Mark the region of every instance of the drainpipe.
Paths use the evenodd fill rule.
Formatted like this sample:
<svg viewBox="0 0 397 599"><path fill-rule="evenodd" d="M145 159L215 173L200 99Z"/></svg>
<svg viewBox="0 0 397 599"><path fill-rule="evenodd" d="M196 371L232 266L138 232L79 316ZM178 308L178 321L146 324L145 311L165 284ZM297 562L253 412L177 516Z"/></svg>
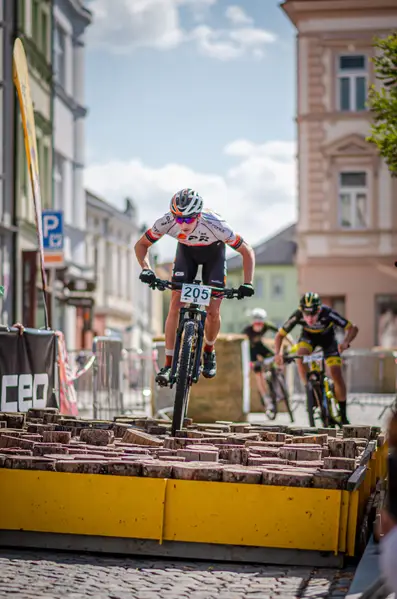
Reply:
<svg viewBox="0 0 397 599"><path fill-rule="evenodd" d="M17 318L18 292L18 263L21 262L21 272L23 267L21 258L18 254L18 222L17 215L18 211L17 200L17 193L18 189L17 180L17 159L19 126L18 113L18 103L16 90L13 90L13 156L11 174L13 180L12 191L13 196L12 207L12 223L16 230L12 234L12 246L13 250L12 269L12 298L13 302L12 311L12 324L18 320L22 320L23 314L20 315L20 319ZM12 6L12 33L11 37L13 45L17 37L18 13L17 2ZM10 81L11 85L14 86L13 81ZM3 31L3 36L8 33Z"/></svg>

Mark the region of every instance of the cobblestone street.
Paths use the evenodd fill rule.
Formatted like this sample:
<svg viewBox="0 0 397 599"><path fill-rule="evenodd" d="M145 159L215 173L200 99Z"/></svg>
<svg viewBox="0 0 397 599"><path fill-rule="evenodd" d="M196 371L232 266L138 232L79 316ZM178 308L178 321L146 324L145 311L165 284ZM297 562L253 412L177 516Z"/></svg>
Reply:
<svg viewBox="0 0 397 599"><path fill-rule="evenodd" d="M198 599L264 599L276 597L295 598L323 598L337 599L345 597L354 574L353 568L340 571L299 567L285 567L156 560L152 559L133 559L64 553L12 550L5 549L0 553L0 598L43 599L55 599L67 597L71 599L84 599L90 597L97 599L171 599L175 598Z"/></svg>

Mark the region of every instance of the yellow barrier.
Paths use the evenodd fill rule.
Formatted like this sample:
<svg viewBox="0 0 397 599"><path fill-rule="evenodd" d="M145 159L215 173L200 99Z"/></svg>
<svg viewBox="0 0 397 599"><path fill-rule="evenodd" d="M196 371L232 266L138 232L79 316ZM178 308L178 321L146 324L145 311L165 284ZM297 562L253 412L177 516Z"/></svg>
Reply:
<svg viewBox="0 0 397 599"><path fill-rule="evenodd" d="M358 492L245 484L222 483L126 477L103 475L74 474L1 469L2 509L0 513L0 529L83 535L92 535L140 539L153 539L159 542L170 541L309 550L353 555L358 511Z"/></svg>

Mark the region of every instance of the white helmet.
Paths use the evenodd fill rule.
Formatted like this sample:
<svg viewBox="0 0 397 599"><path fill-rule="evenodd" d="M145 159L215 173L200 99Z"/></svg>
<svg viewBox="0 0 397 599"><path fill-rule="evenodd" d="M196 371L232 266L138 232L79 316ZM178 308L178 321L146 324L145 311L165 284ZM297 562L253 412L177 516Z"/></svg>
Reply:
<svg viewBox="0 0 397 599"><path fill-rule="evenodd" d="M261 308L254 308L252 312L252 321L261 322L265 322L267 318L267 311Z"/></svg>
<svg viewBox="0 0 397 599"><path fill-rule="evenodd" d="M201 213L203 209L203 199L195 190L188 188L179 191L172 197L170 205L170 210L175 217L184 217L195 216Z"/></svg>

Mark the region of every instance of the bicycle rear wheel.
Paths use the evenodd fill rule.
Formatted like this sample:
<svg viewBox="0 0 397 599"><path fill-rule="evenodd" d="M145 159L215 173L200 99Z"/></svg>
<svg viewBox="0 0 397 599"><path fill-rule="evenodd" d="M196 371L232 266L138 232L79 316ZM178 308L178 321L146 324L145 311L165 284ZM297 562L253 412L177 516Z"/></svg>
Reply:
<svg viewBox="0 0 397 599"><path fill-rule="evenodd" d="M187 321L184 326L183 335L183 339L180 350L177 371L176 389L175 393L174 406L171 430L172 436L175 436L176 431L182 429L188 402L191 383L191 371L194 358L193 351L193 342L195 334L195 323L192 321Z"/></svg>
<svg viewBox="0 0 397 599"><path fill-rule="evenodd" d="M275 375L276 383L279 389L280 393L280 397L282 397L286 405L289 416L292 423L294 422L294 418L290 403L290 397L289 392L285 378L284 374L281 372L277 372Z"/></svg>

